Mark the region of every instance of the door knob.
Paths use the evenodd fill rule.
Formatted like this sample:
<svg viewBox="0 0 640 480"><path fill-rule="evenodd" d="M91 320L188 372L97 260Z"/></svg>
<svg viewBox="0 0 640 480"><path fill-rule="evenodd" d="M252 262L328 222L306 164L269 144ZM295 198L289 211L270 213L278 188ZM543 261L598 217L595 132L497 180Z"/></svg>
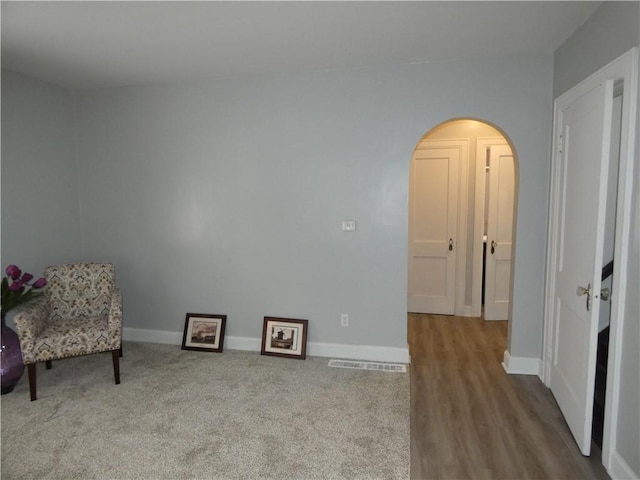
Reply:
<svg viewBox="0 0 640 480"><path fill-rule="evenodd" d="M453 243L454 243L452 238L450 238L449 241L448 247L449 251L453 251Z"/></svg>
<svg viewBox="0 0 640 480"><path fill-rule="evenodd" d="M495 252L495 248L497 247L497 243L493 240L492 239L491 246L491 254L494 254Z"/></svg>
<svg viewBox="0 0 640 480"><path fill-rule="evenodd" d="M610 297L610 289L608 288L603 288L600 292L600 299L603 301L608 301Z"/></svg>
<svg viewBox="0 0 640 480"><path fill-rule="evenodd" d="M586 308L588 312L590 310L591 298L591 287L590 282L587 287L578 286L577 289L577 295L580 296L586 295L587 296L586 301Z"/></svg>

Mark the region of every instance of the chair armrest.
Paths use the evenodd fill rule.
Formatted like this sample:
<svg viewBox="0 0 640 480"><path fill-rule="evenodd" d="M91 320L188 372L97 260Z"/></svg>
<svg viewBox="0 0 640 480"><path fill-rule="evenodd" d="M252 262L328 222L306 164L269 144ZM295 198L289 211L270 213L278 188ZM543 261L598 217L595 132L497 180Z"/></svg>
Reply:
<svg viewBox="0 0 640 480"><path fill-rule="evenodd" d="M108 320L111 345L113 349L117 349L121 347L122 329L122 297L120 289L116 289L113 294L109 310Z"/></svg>
<svg viewBox="0 0 640 480"><path fill-rule="evenodd" d="M19 338L24 362L27 363L34 363L35 359L33 352L35 340L45 328L49 315L46 300L41 297L20 307L14 318L15 328Z"/></svg>

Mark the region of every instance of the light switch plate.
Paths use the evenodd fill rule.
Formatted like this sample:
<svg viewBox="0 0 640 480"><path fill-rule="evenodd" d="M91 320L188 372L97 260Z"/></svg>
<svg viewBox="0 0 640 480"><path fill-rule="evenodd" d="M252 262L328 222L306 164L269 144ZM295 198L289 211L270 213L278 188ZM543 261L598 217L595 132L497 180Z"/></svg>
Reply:
<svg viewBox="0 0 640 480"><path fill-rule="evenodd" d="M342 231L355 231L356 229L356 221L354 220L343 220L342 223Z"/></svg>

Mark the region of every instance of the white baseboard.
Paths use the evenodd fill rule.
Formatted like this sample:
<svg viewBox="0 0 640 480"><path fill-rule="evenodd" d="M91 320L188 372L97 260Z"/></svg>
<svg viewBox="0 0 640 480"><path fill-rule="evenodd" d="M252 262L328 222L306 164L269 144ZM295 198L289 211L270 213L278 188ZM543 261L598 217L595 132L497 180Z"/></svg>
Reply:
<svg viewBox="0 0 640 480"><path fill-rule="evenodd" d="M614 451L611 456L611 463L610 467L607 472L610 476L612 480L635 479L640 478L640 472L634 472L631 468L620 455L619 453Z"/></svg>
<svg viewBox="0 0 640 480"><path fill-rule="evenodd" d="M346 359L400 363L408 364L410 360L408 348L397 348L378 346L357 345L308 342L307 351L308 356L332 357ZM176 345L182 345L183 332L175 332L130 328L123 328L123 340L130 341ZM232 350L261 351L261 338L225 336L224 341L224 348Z"/></svg>
<svg viewBox="0 0 640 480"><path fill-rule="evenodd" d="M540 358L524 357L519 357L511 356L508 350L505 350L502 364L505 371L509 374L538 375L537 376L541 377L541 365L542 363Z"/></svg>

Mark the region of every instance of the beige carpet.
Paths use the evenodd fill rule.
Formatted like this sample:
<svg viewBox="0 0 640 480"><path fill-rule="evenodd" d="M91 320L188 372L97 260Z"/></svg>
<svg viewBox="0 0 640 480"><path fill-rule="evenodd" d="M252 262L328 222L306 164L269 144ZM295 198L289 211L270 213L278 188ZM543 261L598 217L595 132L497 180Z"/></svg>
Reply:
<svg viewBox="0 0 640 480"><path fill-rule="evenodd" d="M24 479L366 479L409 479L409 374L327 368L328 359L309 357L305 361L265 356L249 352L226 351L222 354L181 350L173 346L125 342L121 364L122 384L114 385L110 353L56 361L51 371L38 364L38 400L30 403L26 372L14 392L1 397L1 480Z"/></svg>

